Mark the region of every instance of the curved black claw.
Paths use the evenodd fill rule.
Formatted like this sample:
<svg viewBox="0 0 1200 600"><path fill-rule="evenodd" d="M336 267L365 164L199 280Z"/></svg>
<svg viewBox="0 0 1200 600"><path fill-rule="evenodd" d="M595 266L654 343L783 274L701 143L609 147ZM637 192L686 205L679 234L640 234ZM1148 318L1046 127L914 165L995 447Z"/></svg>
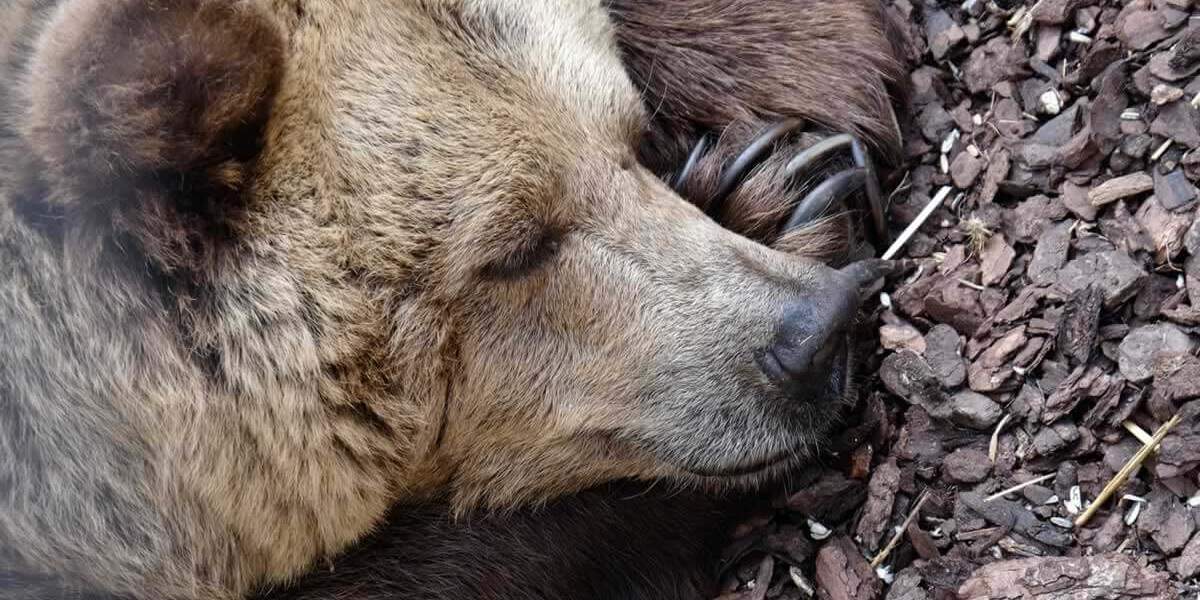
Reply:
<svg viewBox="0 0 1200 600"><path fill-rule="evenodd" d="M867 211L871 218L877 240L881 248L886 246L890 243L886 217L886 210L879 183L879 178L870 155L863 146L859 140L855 139L851 146L852 155L855 161L856 166L863 168L865 172Z"/></svg>
<svg viewBox="0 0 1200 600"><path fill-rule="evenodd" d="M673 179L672 188L678 193L682 191L688 178L699 162L700 158L706 153L711 141L711 134L705 133L696 144L690 153L683 167Z"/></svg>
<svg viewBox="0 0 1200 600"><path fill-rule="evenodd" d="M808 223L812 222L826 215L836 202L842 201L863 187L866 176L865 169L854 167L840 172L825 180L811 191L797 204L783 229L784 233Z"/></svg>
<svg viewBox="0 0 1200 600"><path fill-rule="evenodd" d="M869 215L871 233L880 247L886 246L889 241L884 202L877 173L869 153L861 141L852 135L843 133L826 138L798 152L784 167L783 175L790 180L814 171L836 153L849 149L855 166L835 174L819 184L795 205L789 218L781 231L785 233L826 216L834 207L862 190L866 205L859 207ZM799 119L787 119L765 129L757 135L721 174L715 193L708 200L707 213L714 218L720 217L726 199L753 168L763 160L776 143L798 130L803 122ZM682 191L697 165L714 144L711 134L704 134L692 149L683 167L672 179L672 186L677 192Z"/></svg>
<svg viewBox="0 0 1200 600"><path fill-rule="evenodd" d="M833 153L844 148L849 147L854 143L854 138L848 134L839 134L820 141L806 148L794 156L787 164L784 171L785 176L792 179L798 172L811 170Z"/></svg>
<svg viewBox="0 0 1200 600"><path fill-rule="evenodd" d="M800 127L803 122L799 119L787 119L768 128L753 139L747 147L736 157L732 164L723 171L716 191L709 204L708 213L713 217L719 216L725 199L742 180L751 169L765 158L767 153L775 143Z"/></svg>

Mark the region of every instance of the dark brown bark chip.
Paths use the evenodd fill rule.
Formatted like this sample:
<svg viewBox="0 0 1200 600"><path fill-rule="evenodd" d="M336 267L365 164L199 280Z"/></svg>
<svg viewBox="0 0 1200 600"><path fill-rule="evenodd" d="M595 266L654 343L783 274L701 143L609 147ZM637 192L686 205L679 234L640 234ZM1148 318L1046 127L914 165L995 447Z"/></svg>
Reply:
<svg viewBox="0 0 1200 600"><path fill-rule="evenodd" d="M899 572L888 590L885 600L931 600L931 595L921 587L923 580L919 572L912 566Z"/></svg>
<svg viewBox="0 0 1200 600"><path fill-rule="evenodd" d="M826 600L869 600L879 597L882 592L882 583L850 539L842 535L834 537L817 552L816 569L817 597Z"/></svg>
<svg viewBox="0 0 1200 600"><path fill-rule="evenodd" d="M1030 15L1034 22L1038 23L1059 25L1067 22L1074 14L1077 9L1091 3L1095 0L1044 0L1035 4L1030 10Z"/></svg>
<svg viewBox="0 0 1200 600"><path fill-rule="evenodd" d="M939 324L931 328L925 336L925 359L932 372L944 388L953 389L963 384L966 378L966 362L961 354L962 338L951 326Z"/></svg>
<svg viewBox="0 0 1200 600"><path fill-rule="evenodd" d="M990 40L984 45L974 49L962 69L963 77L969 90L973 93L982 93L1001 81L1020 77L1024 71L1025 58L1020 48L1013 46L1006 36L998 36Z"/></svg>
<svg viewBox="0 0 1200 600"><path fill-rule="evenodd" d="M1168 211L1155 197L1151 197L1142 203L1135 217L1142 230L1148 234L1154 251L1156 263L1163 264L1171 262L1184 248L1184 238L1193 220L1191 214L1185 213Z"/></svg>
<svg viewBox="0 0 1200 600"><path fill-rule="evenodd" d="M887 528L889 520L892 514L895 497L900 481L900 472L894 457L876 467L868 485L867 498L856 531L858 537L864 547L873 551L879 549L881 540Z"/></svg>
<svg viewBox="0 0 1200 600"><path fill-rule="evenodd" d="M1131 557L1118 553L1106 553L1092 556L1074 557L1023 558L991 563L980 568L958 589L958 597L964 600L1085 600L1139 599L1168 600L1180 598L1171 585L1166 574L1151 567L1141 565Z"/></svg>
<svg viewBox="0 0 1200 600"><path fill-rule="evenodd" d="M1007 177L1010 169L1010 153L1006 150L998 150L993 155L984 174L980 190L979 202L981 205L991 203L999 190L1000 183Z"/></svg>
<svg viewBox="0 0 1200 600"><path fill-rule="evenodd" d="M1182 551L1178 562L1174 565L1173 570L1177 576L1183 579L1187 579L1200 575L1200 533L1195 533Z"/></svg>
<svg viewBox="0 0 1200 600"><path fill-rule="evenodd" d="M1090 285L1072 293L1065 304L1056 335L1056 347L1072 365L1080 365L1088 362L1097 345L1099 322L1104 296L1098 285Z"/></svg>
<svg viewBox="0 0 1200 600"><path fill-rule="evenodd" d="M946 457L942 467L942 475L951 482L962 483L977 483L987 478L991 471L992 466L986 453L980 450L964 447L953 451Z"/></svg>
<svg viewBox="0 0 1200 600"><path fill-rule="evenodd" d="M1003 235L995 234L988 239L980 258L981 271L980 278L980 285L990 286L1000 281L1007 272L1017 252L1005 240Z"/></svg>
<svg viewBox="0 0 1200 600"><path fill-rule="evenodd" d="M1163 208L1172 211L1177 211L1188 208L1192 205L1197 193L1195 187L1187 178L1181 169L1176 169L1166 174L1161 174L1156 171L1154 177L1154 184L1155 196Z"/></svg>
<svg viewBox="0 0 1200 600"><path fill-rule="evenodd" d="M986 396L969 390L964 390L955 394L951 400L951 411L949 420L957 425L978 430L986 430L999 421L1003 414L1001 406Z"/></svg>
<svg viewBox="0 0 1200 600"><path fill-rule="evenodd" d="M981 495L974 492L961 492L958 496L959 503L971 512L978 515L993 525L1007 528L1039 543L1054 547L1068 547L1073 539L1067 531L1048 522L1042 521L1020 503L1002 498L996 498L989 502Z"/></svg>
<svg viewBox="0 0 1200 600"><path fill-rule="evenodd" d="M1126 65L1124 61L1118 61L1105 70L1100 79L1099 91L1088 113L1088 125L1094 140L1106 154L1111 151L1122 138L1121 126L1121 116L1128 106L1129 101L1124 89L1126 80Z"/></svg>
<svg viewBox="0 0 1200 600"><path fill-rule="evenodd" d="M1120 344L1118 362L1120 371L1125 378L1134 383L1147 380L1154 375L1156 357L1163 354L1179 354L1191 351L1195 346L1195 342L1177 326L1169 323L1160 323L1134 328Z"/></svg>
<svg viewBox="0 0 1200 600"><path fill-rule="evenodd" d="M1170 36L1170 32L1167 28L1163 18L1159 13L1151 8L1136 8L1146 3L1136 2L1128 5L1135 10L1127 10L1119 23L1118 36L1127 47L1138 50L1142 50Z"/></svg>
<svg viewBox="0 0 1200 600"><path fill-rule="evenodd" d="M951 178L955 186L960 189L968 189L973 185L983 169L984 164L982 159L973 155L969 152L964 151L958 154L952 162L950 166L950 170Z"/></svg>
<svg viewBox="0 0 1200 600"><path fill-rule="evenodd" d="M925 22L926 35L929 42L929 49L935 59L940 60L955 46L964 41L965 35L962 29L947 12L940 10L933 10L926 13Z"/></svg>
<svg viewBox="0 0 1200 600"><path fill-rule="evenodd" d="M849 479L836 472L827 472L814 483L788 497L786 504L792 510L823 523L836 523L855 510L866 498L867 486L863 482Z"/></svg>
<svg viewBox="0 0 1200 600"><path fill-rule="evenodd" d="M1164 438L1155 467L1155 473L1159 478L1168 479L1194 473L1200 465L1200 400L1193 400L1183 405L1179 412L1181 419L1181 423Z"/></svg>
<svg viewBox="0 0 1200 600"><path fill-rule="evenodd" d="M1092 253L1070 261L1061 269L1055 287L1064 293L1069 294L1094 284L1100 288L1104 295L1105 308L1114 308L1130 298L1136 293L1146 277L1145 269L1122 250Z"/></svg>
<svg viewBox="0 0 1200 600"><path fill-rule="evenodd" d="M1080 436L1078 428L1066 421L1061 421L1053 425L1042 427L1034 436L1032 442L1033 449L1038 456L1045 457L1054 456L1079 440Z"/></svg>
<svg viewBox="0 0 1200 600"><path fill-rule="evenodd" d="M1150 537L1163 553L1169 556L1178 555L1194 532L1195 524L1187 506L1165 488L1156 486L1154 490L1147 498L1148 502L1142 511L1136 523L1137 530L1143 535Z"/></svg>
<svg viewBox="0 0 1200 600"><path fill-rule="evenodd" d="M1088 221L1094 221L1099 211L1099 209L1088 200L1088 188L1069 182L1064 182L1060 189L1060 198L1068 210L1079 218Z"/></svg>
<svg viewBox="0 0 1200 600"><path fill-rule="evenodd" d="M1063 221L1045 229L1038 239L1030 261L1026 269L1026 273L1032 283L1036 285L1052 285L1057 279L1059 270L1066 264L1070 247L1071 233L1074 223L1067 221Z"/></svg>
<svg viewBox="0 0 1200 600"><path fill-rule="evenodd" d="M1188 148L1200 147L1200 110L1194 109L1186 99L1165 106L1151 124L1150 132L1162 137L1171 139Z"/></svg>
<svg viewBox="0 0 1200 600"><path fill-rule="evenodd" d="M912 404L920 406L933 415L948 417L950 408L947 394L941 387L934 373L926 361L914 352L906 350L901 350L886 357L880 367L879 376L884 386L893 394Z"/></svg>

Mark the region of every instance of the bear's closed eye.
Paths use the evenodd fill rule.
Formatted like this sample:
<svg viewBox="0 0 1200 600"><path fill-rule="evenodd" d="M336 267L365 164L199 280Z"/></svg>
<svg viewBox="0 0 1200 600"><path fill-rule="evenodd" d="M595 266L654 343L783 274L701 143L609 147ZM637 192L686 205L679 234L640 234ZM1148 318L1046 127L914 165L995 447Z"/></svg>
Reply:
<svg viewBox="0 0 1200 600"><path fill-rule="evenodd" d="M564 235L563 231L550 228L541 228L521 241L505 255L484 265L481 275L490 279L510 279L529 274L545 264L558 253Z"/></svg>

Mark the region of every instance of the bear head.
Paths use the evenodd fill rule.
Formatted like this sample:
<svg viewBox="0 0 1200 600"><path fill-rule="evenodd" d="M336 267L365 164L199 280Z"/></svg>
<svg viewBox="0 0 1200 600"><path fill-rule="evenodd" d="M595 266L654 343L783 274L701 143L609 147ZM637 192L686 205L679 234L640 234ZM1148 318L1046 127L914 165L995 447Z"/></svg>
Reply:
<svg viewBox="0 0 1200 600"><path fill-rule="evenodd" d="M636 157L653 115L625 70L605 7L597 1L68 0L45 12L15 104L21 146L5 155L22 166L4 218L89 292L105 323L62 336L107 335L142 349L110 364L100 351L80 351L71 373L103 373L116 384L91 383L82 410L108 411L138 439L144 462L170 499L151 498L165 521L180 507L252 548L254 569L281 577L362 535L393 502L443 496L462 509L538 502L613 479L666 479L715 487L753 485L789 468L818 445L846 394L852 363L846 337L859 299L857 277L796 253L781 253L726 230L655 177ZM61 310L98 310L87 302ZM92 427L83 417L63 427Z"/></svg>

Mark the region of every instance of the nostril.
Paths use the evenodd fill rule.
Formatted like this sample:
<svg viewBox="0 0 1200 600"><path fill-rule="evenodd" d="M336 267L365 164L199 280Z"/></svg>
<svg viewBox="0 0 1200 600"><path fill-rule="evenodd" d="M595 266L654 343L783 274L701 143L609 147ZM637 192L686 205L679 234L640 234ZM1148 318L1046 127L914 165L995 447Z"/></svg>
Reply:
<svg viewBox="0 0 1200 600"><path fill-rule="evenodd" d="M766 353L768 359L778 366L774 371L784 379L793 380L805 378L811 375L818 376L828 368L843 346L845 330L842 326L798 339L779 338Z"/></svg>
<svg viewBox="0 0 1200 600"><path fill-rule="evenodd" d="M835 359L845 351L846 336L858 306L857 287L836 285L831 288L816 292L786 307L777 326L773 340L760 359L762 369L767 376L781 384L803 383L809 380L815 381L828 376Z"/></svg>

